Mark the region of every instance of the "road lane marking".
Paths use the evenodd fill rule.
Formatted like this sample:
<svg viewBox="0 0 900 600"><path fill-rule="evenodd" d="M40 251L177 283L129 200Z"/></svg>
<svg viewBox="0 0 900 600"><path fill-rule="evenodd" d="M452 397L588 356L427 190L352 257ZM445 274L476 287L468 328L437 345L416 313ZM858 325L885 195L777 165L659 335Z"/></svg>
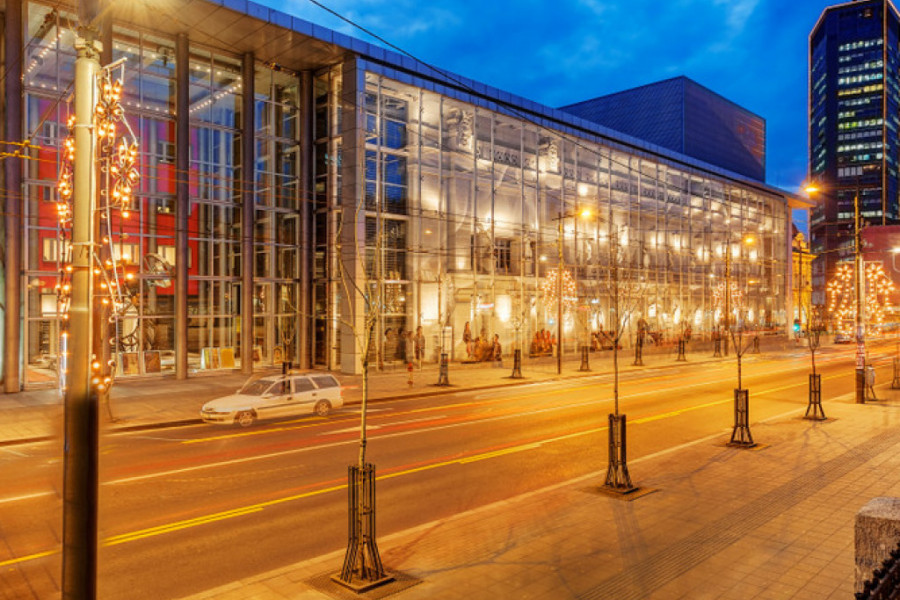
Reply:
<svg viewBox="0 0 900 600"><path fill-rule="evenodd" d="M46 491L42 492L39 492L4 498L0 498L0 504L33 499L46 496L57 496L57 493L54 491Z"/></svg>
<svg viewBox="0 0 900 600"><path fill-rule="evenodd" d="M0 561L0 567L10 566L57 554L61 551L59 549L46 551L3 561Z"/></svg>
<svg viewBox="0 0 900 600"><path fill-rule="evenodd" d="M249 506L175 522L115 536L104 538L104 546L110 546L146 538L162 534L189 528L195 526L259 512L264 509L259 506Z"/></svg>

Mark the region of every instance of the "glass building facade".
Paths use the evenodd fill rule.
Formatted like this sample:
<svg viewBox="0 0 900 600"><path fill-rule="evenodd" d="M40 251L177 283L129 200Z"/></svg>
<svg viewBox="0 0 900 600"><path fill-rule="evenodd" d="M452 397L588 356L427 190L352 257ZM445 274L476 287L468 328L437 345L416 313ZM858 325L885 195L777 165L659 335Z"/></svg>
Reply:
<svg viewBox="0 0 900 600"><path fill-rule="evenodd" d="M813 264L813 304L825 305L824 291L840 261L853 253L855 201L857 197L862 225L888 225L900 222L900 182L898 178L898 132L900 128L900 36L900 19L893 4L883 0L869 0L842 4L825 9L811 33L809 41L809 171L811 179L821 188L810 216L811 251L818 255Z"/></svg>
<svg viewBox="0 0 900 600"><path fill-rule="evenodd" d="M181 377L228 368L248 372L290 360L299 365L358 373L363 355L357 334L368 313L375 323L369 357L381 364L402 359L393 334L423 328L426 362L445 352L455 360L469 357L462 331L529 352L535 334L559 331L557 295L548 284L561 267L567 274L562 329L563 351L571 353L613 322L612 272L631 293L631 336L641 320L662 337L675 336L689 324L695 335L708 334L723 322L722 287L727 276L744 316L758 327L784 331L789 317L789 212L786 192L486 86L437 72L381 49L258 6L249 15L214 3L194 2L178 9L191 34L167 31L164 23L116 10L101 29L104 63L125 58L124 106L130 127L139 136L141 184L132 218L118 223L117 257L135 277L128 291L129 305L112 336L111 347L120 376L170 374ZM56 381L60 353L55 291L62 253L54 202L74 70L74 15L59 4L7 1L5 38L21 36L21 81L7 76L4 94L22 115L7 114L7 139L29 139L24 157L6 163L7 209L21 206L21 214L7 214L6 242L22 252L5 252L4 384L7 391Z"/></svg>

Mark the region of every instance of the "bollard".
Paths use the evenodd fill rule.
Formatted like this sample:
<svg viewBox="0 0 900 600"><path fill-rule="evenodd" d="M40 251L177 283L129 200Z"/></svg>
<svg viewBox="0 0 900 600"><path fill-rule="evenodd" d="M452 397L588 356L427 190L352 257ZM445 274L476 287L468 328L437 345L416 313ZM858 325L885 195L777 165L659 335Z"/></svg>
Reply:
<svg viewBox="0 0 900 600"><path fill-rule="evenodd" d="M864 389L865 400L878 400L875 394L874 388L875 380L875 370L873 366L867 365L865 371L865 391Z"/></svg>
<svg viewBox="0 0 900 600"><path fill-rule="evenodd" d="M513 356L514 360L512 373L510 377L515 379L516 378L522 378L521 363L522 360L521 349L515 349Z"/></svg>
<svg viewBox="0 0 900 600"><path fill-rule="evenodd" d="M755 447L749 427L749 390L743 389L734 389L734 426L729 446L745 448Z"/></svg>
<svg viewBox="0 0 900 600"><path fill-rule="evenodd" d="M686 348L686 342L683 338L678 341L678 353L676 361L681 362L686 362L686 358L685 354Z"/></svg>
<svg viewBox="0 0 900 600"><path fill-rule="evenodd" d="M587 372L591 371L589 364L589 352L590 348L586 345L581 345L581 365L579 371L583 372Z"/></svg>
<svg viewBox="0 0 900 600"><path fill-rule="evenodd" d="M893 378L891 386L891 389L900 389L900 358L895 357L893 360Z"/></svg>
<svg viewBox="0 0 900 600"><path fill-rule="evenodd" d="M827 420L821 404L821 374L810 374L809 379L809 397L807 409L804 418L811 420Z"/></svg>
<svg viewBox="0 0 900 600"><path fill-rule="evenodd" d="M440 358L439 375L439 379L436 385L441 386L449 386L449 379L448 375L449 367L449 361L447 353L442 353Z"/></svg>

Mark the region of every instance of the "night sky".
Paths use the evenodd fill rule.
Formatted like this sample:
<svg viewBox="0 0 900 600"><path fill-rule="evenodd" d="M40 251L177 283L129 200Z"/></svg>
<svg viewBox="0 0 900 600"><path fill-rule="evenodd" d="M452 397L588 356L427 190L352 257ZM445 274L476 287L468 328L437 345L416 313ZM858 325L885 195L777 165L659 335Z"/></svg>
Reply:
<svg viewBox="0 0 900 600"><path fill-rule="evenodd" d="M555 107L680 75L687 76L767 120L767 183L793 192L799 189L807 171L807 70L808 36L824 8L835 3L822 0L680 0L665 2L645 0L512 0L423 2L419 0L321 0L323 4L425 62L542 103ZM353 36L372 41L368 36L307 0L262 0L264 4Z"/></svg>

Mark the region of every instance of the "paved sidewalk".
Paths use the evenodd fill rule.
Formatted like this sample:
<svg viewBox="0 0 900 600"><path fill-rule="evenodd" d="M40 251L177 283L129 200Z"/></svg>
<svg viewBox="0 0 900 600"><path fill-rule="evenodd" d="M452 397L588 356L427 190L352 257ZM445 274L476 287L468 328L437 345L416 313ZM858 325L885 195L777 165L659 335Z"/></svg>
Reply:
<svg viewBox="0 0 900 600"><path fill-rule="evenodd" d="M199 412L203 404L211 399L232 393L243 385L247 377L237 372L200 374L178 382L173 376L137 379L119 379L112 388L112 398L108 407L100 407L103 426L111 430L124 430L194 423L200 423ZM403 364L390 364L383 370L371 369L369 380L369 397L372 401L455 391L530 383L558 378L556 360L553 356L534 359L526 357L523 361L523 379L511 379L512 358L505 358L502 367L489 363L467 364L451 362L449 372L450 388L438 387L438 366L431 362L420 369L414 369L412 386L408 385L409 374ZM12 394L0 394L0 445L39 441L61 434L63 414L62 401L56 389L41 389ZM686 364L677 361L674 347L647 347L643 357L644 367L633 367L633 350L620 350L621 372L658 367L671 367ZM562 377L574 377L607 373L612 371L611 351L590 353L591 373L580 373L580 357L569 357L564 361ZM361 403L362 376L337 375L345 388L344 397L347 404ZM687 356L688 364L729 358L712 358L711 344L696 343ZM784 343L781 338L766 341L772 349L783 349ZM275 369L259 371L254 376L280 372ZM800 346L789 346L791 352L805 352Z"/></svg>
<svg viewBox="0 0 900 600"><path fill-rule="evenodd" d="M874 496L900 496L900 393L879 387L882 402L856 405L849 396L826 404L829 422L812 422L801 419L801 409L753 425L754 438L764 445L751 451L725 447L728 431L628 463L636 484L654 491L629 502L597 492L603 471L379 539L384 564L401 581L364 595L368 598L396 597L405 600L481 600L512 599L557 600L700 599L743 600L757 599L842 600L852 598L854 570L853 526L856 511ZM339 570L344 555L340 551L195 595L189 600L282 600L347 599L355 597L328 579Z"/></svg>

